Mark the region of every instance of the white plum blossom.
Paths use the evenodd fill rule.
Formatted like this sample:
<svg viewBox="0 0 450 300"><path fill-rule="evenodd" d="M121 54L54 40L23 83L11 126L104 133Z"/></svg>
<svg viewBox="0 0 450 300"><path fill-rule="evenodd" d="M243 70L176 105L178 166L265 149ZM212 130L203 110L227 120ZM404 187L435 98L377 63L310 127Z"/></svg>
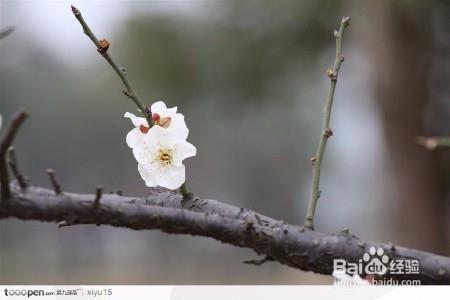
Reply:
<svg viewBox="0 0 450 300"><path fill-rule="evenodd" d="M185 181L185 167L182 162L185 159L196 155L196 148L185 140L180 138L172 131L159 126L153 126L144 137L141 144L137 145L133 148L133 153L138 163L138 169L141 176L144 180L146 185L150 187L161 186L171 189L175 189L181 186Z"/></svg>
<svg viewBox="0 0 450 300"><path fill-rule="evenodd" d="M170 129L177 136L181 139L187 139L189 131L185 123L184 116L177 112L177 107L167 108L163 101L158 101L151 106L152 120L154 124L162 127ZM141 117L137 117L133 114L127 112L124 116L131 119L132 123L136 128L129 132L126 138L128 145L132 148L137 144L141 143L141 139L143 138L144 134L146 134L150 127L146 119Z"/></svg>
<svg viewBox="0 0 450 300"><path fill-rule="evenodd" d="M138 170L146 185L150 187L161 186L171 189L175 189L181 186L185 181L185 168L182 162L185 159L196 155L196 148L191 144L186 141L189 132L182 114L177 113L177 108L167 108L164 102L160 101L153 104L151 107L153 126L150 126L145 118L141 118L129 113L125 113L125 117L130 118L135 128L128 133L126 139L127 144L131 148L138 163Z"/></svg>

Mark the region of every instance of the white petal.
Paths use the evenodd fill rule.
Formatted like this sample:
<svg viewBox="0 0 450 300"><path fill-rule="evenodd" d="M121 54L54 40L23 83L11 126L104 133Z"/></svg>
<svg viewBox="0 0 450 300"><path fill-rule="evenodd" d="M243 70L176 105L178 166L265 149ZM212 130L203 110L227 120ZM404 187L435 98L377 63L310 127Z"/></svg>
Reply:
<svg viewBox="0 0 450 300"><path fill-rule="evenodd" d="M147 164L151 163L155 156L153 153L152 148L144 146L140 146L142 147L136 147L132 149L133 153L133 154L135 158L139 164Z"/></svg>
<svg viewBox="0 0 450 300"><path fill-rule="evenodd" d="M142 178L145 182L146 186L150 187L154 187L158 185L156 179L155 175L157 174L158 170L153 167L152 165L148 165L138 164L138 170Z"/></svg>
<svg viewBox="0 0 450 300"><path fill-rule="evenodd" d="M145 137L145 142L149 145L154 145L154 146L159 148L163 146L165 146L172 141L174 137L171 133L171 132L160 126L153 126L148 132Z"/></svg>
<svg viewBox="0 0 450 300"><path fill-rule="evenodd" d="M140 131L139 129L135 128L134 128L127 134L126 138L126 142L129 147L132 148L138 147L139 145L143 145L145 138L145 134Z"/></svg>
<svg viewBox="0 0 450 300"><path fill-rule="evenodd" d="M189 157L192 157L196 155L196 147L190 143L186 141L180 141L175 144L173 148L173 160L175 165L177 166L181 165L183 160Z"/></svg>
<svg viewBox="0 0 450 300"><path fill-rule="evenodd" d="M134 126L138 128L142 125L148 127L148 123L145 118L137 117L133 114L128 112L127 111L124 115L125 118L130 118Z"/></svg>
<svg viewBox="0 0 450 300"><path fill-rule="evenodd" d="M167 108L165 103L163 101L160 101L153 103L151 107L151 112L159 114L162 117L172 117L176 114L177 110L177 107L171 108Z"/></svg>
<svg viewBox="0 0 450 300"><path fill-rule="evenodd" d="M184 165L180 165L182 166L173 166L169 167L161 168L157 175L157 185L168 188L169 189L175 189L180 187L185 181L185 169Z"/></svg>
<svg viewBox="0 0 450 300"><path fill-rule="evenodd" d="M177 113L172 119L170 125L167 129L172 131L175 135L181 139L187 139L189 132L189 131L185 122L184 117L182 114Z"/></svg>

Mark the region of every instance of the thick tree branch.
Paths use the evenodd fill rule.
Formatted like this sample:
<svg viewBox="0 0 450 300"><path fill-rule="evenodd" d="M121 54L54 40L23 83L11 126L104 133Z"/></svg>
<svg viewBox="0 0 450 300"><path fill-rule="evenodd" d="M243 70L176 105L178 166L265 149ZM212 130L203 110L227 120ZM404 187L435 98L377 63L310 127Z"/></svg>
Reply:
<svg viewBox="0 0 450 300"><path fill-rule="evenodd" d="M58 223L62 226L81 224L98 224L129 228L137 230L154 229L169 233L194 235L208 237L236 246L253 249L256 253L267 256L269 260L274 260L297 269L330 275L333 270L333 259L339 258L356 263L370 247L382 247L391 259L417 259L420 263L420 275L403 275L395 278L419 279L424 284L450 284L450 258L397 246L364 241L344 230L338 234L326 234L287 224L251 211L216 201L198 198L184 199L181 194L163 189L153 189L150 195L144 198L126 197L115 194L103 194L100 201L96 204L97 194L58 193L44 188L31 186L24 191L15 183L11 183L12 197L8 204L0 203L0 218L14 218Z"/></svg>

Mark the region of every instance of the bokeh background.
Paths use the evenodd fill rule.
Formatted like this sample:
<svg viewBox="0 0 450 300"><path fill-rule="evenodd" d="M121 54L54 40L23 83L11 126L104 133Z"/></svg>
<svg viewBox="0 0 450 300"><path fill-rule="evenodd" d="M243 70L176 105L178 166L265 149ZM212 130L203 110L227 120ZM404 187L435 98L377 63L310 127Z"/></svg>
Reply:
<svg viewBox="0 0 450 300"><path fill-rule="evenodd" d="M137 165L124 139L132 125L123 115L125 111L136 112L135 106L121 94L122 86L110 67L98 54L71 13L70 4L77 5L98 37L111 39L110 54L126 68L137 91L148 104L160 99L177 108L185 115L190 131L189 140L198 147L198 156L186 161L189 187L196 194L241 206L296 224L303 223L310 189L311 168L309 158L315 151L320 133L321 115L328 88L325 71L334 61L334 29L344 14L352 18L344 43L345 58L336 94L332 123L334 135L327 147L322 179L322 196L319 202L316 225L319 231L335 232L346 225L358 236L371 240L394 243L450 256L449 209L450 151L427 151L414 143L417 135L450 135L450 3L446 1L251 1L10 1L0 0L0 28L16 25L16 32L0 41L0 111L6 122L18 108L24 107L32 114L17 139L16 146L21 168L36 185L50 186L45 171L49 167L55 168L64 190L91 193L99 183L108 191L120 189L127 195L146 195L146 189L137 171ZM11 220L0 220L0 284L302 284L331 283L331 278L291 269L272 262L259 267L245 265L240 261L257 258L253 252L197 237L169 235L154 231L138 232L107 227L83 226L61 229L52 224Z"/></svg>

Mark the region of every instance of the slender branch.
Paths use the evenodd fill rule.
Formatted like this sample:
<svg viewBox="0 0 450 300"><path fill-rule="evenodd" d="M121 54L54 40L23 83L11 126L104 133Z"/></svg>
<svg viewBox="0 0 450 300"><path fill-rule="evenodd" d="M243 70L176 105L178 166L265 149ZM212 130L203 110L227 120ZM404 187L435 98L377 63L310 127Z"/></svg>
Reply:
<svg viewBox="0 0 450 300"><path fill-rule="evenodd" d="M421 136L416 138L416 143L424 147L429 150L434 150L437 148L449 148L450 146L450 137L425 137Z"/></svg>
<svg viewBox="0 0 450 300"><path fill-rule="evenodd" d="M130 99L133 101L144 116L150 126L153 124L151 113L141 100L133 88L127 76L127 73L125 69L118 66L108 52L110 44L106 39L98 40L97 38L85 21L81 13L77 8L72 5L71 7L74 15L81 25L85 34L88 36L97 48L97 50L105 59L111 66L119 77L126 89L123 93Z"/></svg>
<svg viewBox="0 0 450 300"><path fill-rule="evenodd" d="M336 45L336 52L334 64L332 69L327 70L327 74L330 79L330 87L326 104L324 111L322 125L322 132L320 138L318 147L315 156L311 158L313 166L312 184L311 193L308 206L307 214L305 219L304 226L310 229L314 229L314 217L317 204L320 194L320 176L321 166L326 145L328 138L332 136L333 133L330 127L330 122L332 106L340 68L344 58L342 54L342 39L346 28L349 24L349 17L343 17L339 30L335 31Z"/></svg>
<svg viewBox="0 0 450 300"><path fill-rule="evenodd" d="M23 191L17 184L11 183L13 197L8 206L0 205L0 218L16 218L24 220L34 220L57 223L61 227L83 224L99 224L141 230L160 230L167 233L186 234L207 237L235 246L249 248L266 258L251 263L256 264L273 260L296 269L330 275L333 270L333 260L338 258L357 263L370 247L383 248L390 259L417 259L420 264L420 275L388 275L396 279L418 279L423 284L450 284L450 258L393 245L363 241L345 230L337 234L327 234L309 230L267 217L247 209L237 207L214 200L202 199L194 197L187 202L180 193L163 189L153 189L148 197L142 198L120 196L115 194L104 194L97 207L93 205L96 198L95 194L78 194L66 192L58 195L51 190L39 187L31 186Z"/></svg>
<svg viewBox="0 0 450 300"><path fill-rule="evenodd" d="M1 141L0 146L0 172L1 194L1 201L7 201L11 196L11 192L9 186L9 178L7 158L7 153L13 142L16 134L18 130L27 117L27 114L23 111L19 111L14 115L12 120L4 136Z"/></svg>

